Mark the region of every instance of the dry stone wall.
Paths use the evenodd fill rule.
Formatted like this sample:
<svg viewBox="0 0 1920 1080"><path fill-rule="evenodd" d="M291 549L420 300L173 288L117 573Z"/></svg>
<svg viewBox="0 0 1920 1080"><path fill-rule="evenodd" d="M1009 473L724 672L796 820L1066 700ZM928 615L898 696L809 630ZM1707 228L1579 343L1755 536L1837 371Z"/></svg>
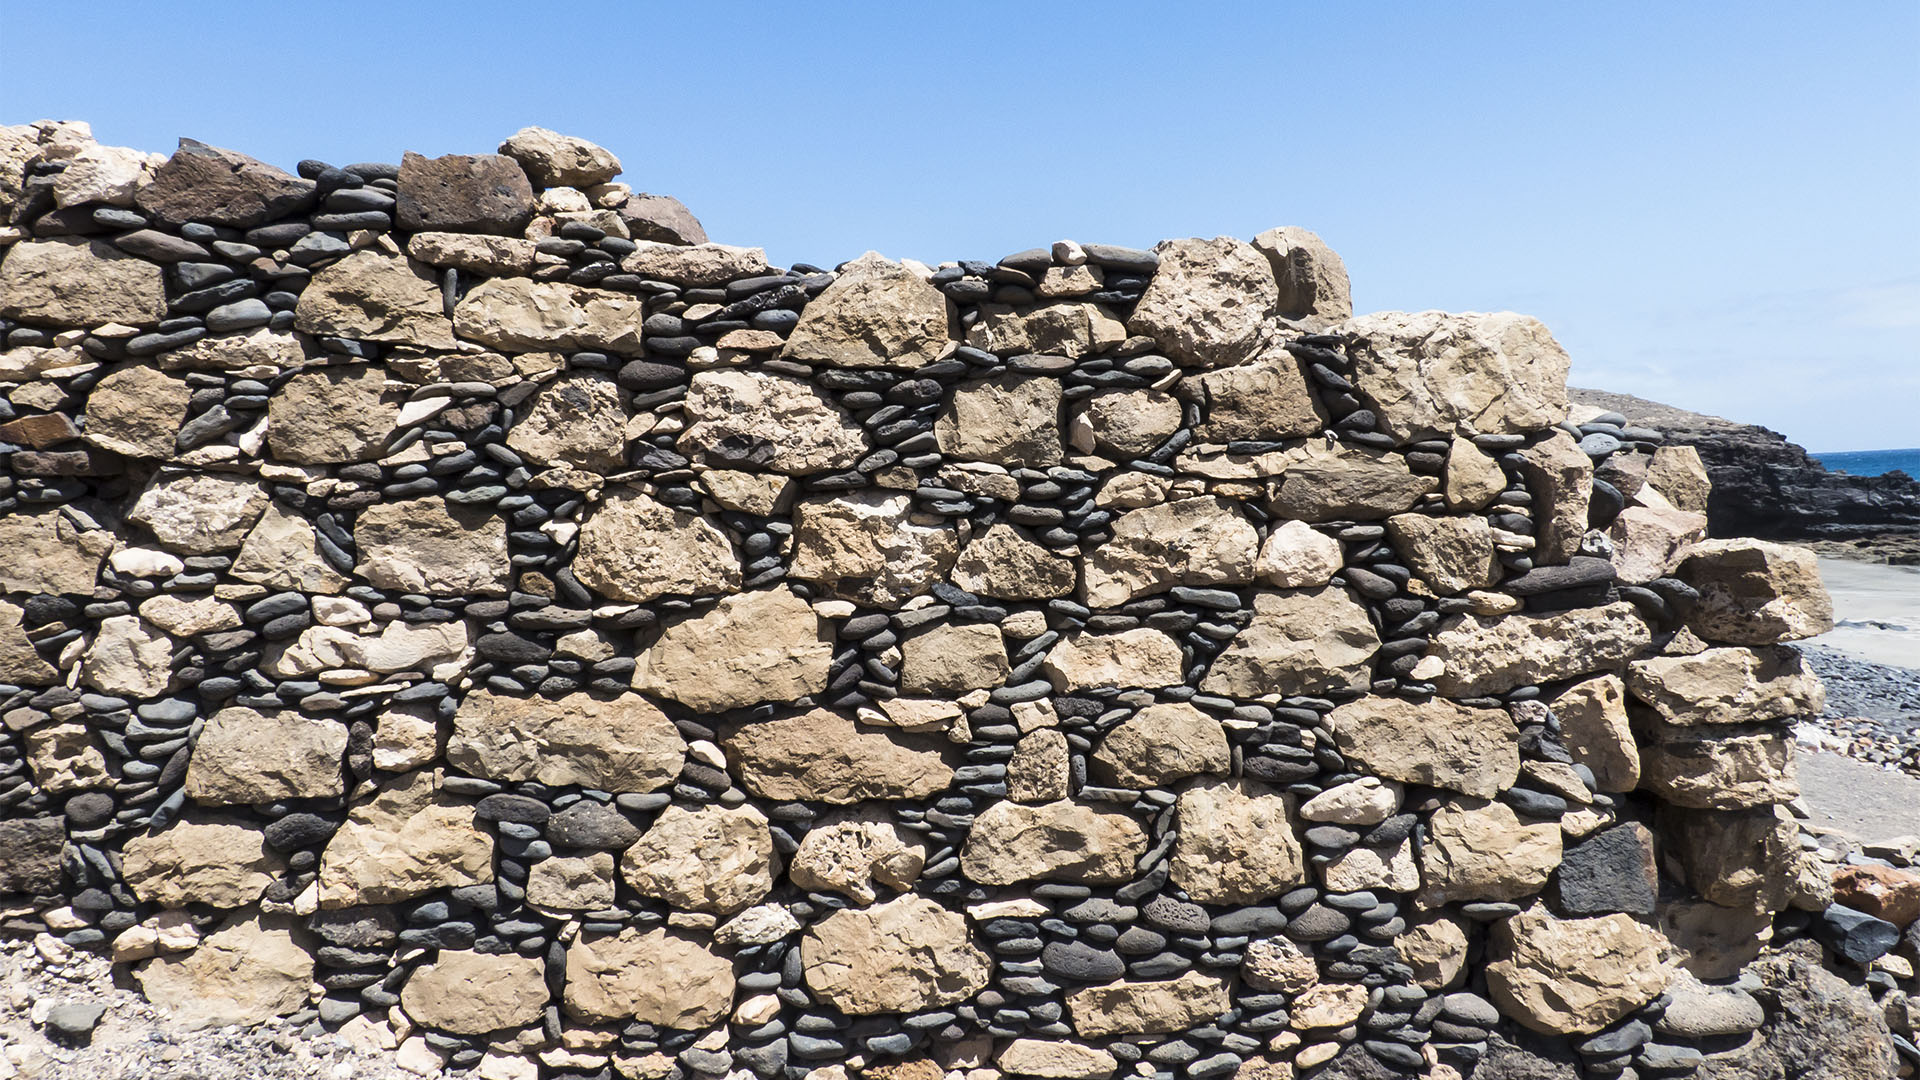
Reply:
<svg viewBox="0 0 1920 1080"><path fill-rule="evenodd" d="M1896 926L1833 901L1780 805L1796 795L1790 721L1820 707L1821 687L1779 642L1820 632L1832 618L1809 557L1789 547L1704 537L1706 485L1697 457L1608 419L1568 424L1565 351L1530 317L1429 312L1352 316L1340 260L1303 229L1130 248L1065 242L987 262L771 267L760 249L713 244L679 202L612 183L621 163L597 145L529 128L490 153L284 171L189 139L169 158L94 144L80 124L0 129L0 546L0 877L6 930L109 951L154 1002L199 1025L295 1017L393 1047L408 1068L518 1077L1210 1078L1668 1076L1747 1038L1811 979L1806 949L1729 985L1769 939L1817 939L1857 965L1888 952ZM1885 1040L1862 1039L1853 1076L1882 1076Z"/></svg>

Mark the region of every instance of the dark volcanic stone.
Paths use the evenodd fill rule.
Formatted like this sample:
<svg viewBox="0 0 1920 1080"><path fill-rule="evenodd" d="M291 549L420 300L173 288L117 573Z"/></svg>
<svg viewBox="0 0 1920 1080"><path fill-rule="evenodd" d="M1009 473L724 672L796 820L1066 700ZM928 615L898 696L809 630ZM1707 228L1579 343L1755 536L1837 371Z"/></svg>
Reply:
<svg viewBox="0 0 1920 1080"><path fill-rule="evenodd" d="M1814 925L1815 936L1836 954L1855 964L1865 966L1889 951L1899 942L1900 930L1894 924L1841 904L1833 904L1828 907Z"/></svg>
<svg viewBox="0 0 1920 1080"><path fill-rule="evenodd" d="M548 822L546 834L550 841L559 846L595 850L622 851L640 839L641 830L610 805L590 801L579 801L557 812Z"/></svg>
<svg viewBox="0 0 1920 1080"><path fill-rule="evenodd" d="M544 803L531 797L502 793L497 793L482 798L475 806L475 816L480 820L496 822L509 822L540 826L547 822L551 815L551 809Z"/></svg>
<svg viewBox="0 0 1920 1080"><path fill-rule="evenodd" d="M60 1041L70 1045L83 1045L89 1042L93 1031L106 1011L106 1003L98 1001L66 1003L54 1006L47 1015L46 1028Z"/></svg>
<svg viewBox="0 0 1920 1080"><path fill-rule="evenodd" d="M1579 1080L1580 1074L1576 1057L1564 1042L1516 1031L1506 1034L1496 1032L1489 1037L1486 1054L1473 1076L1475 1080Z"/></svg>
<svg viewBox="0 0 1920 1080"><path fill-rule="evenodd" d="M633 239L678 245L691 245L708 243L708 237L700 222L678 199L671 196L642 193L631 195L617 212L627 225Z"/></svg>
<svg viewBox="0 0 1920 1080"><path fill-rule="evenodd" d="M0 893L52 894L59 889L62 879L61 855L65 840L65 821L58 817L37 818L0 821Z"/></svg>
<svg viewBox="0 0 1920 1080"><path fill-rule="evenodd" d="M1504 582L1501 586L1502 590L1521 597L1535 596L1550 592L1608 583L1616 579L1616 571L1609 560L1585 556L1573 556L1566 565L1539 567Z"/></svg>
<svg viewBox="0 0 1920 1080"><path fill-rule="evenodd" d="M1095 948L1080 942L1052 942L1044 948L1041 955L1042 966L1050 973L1072 979L1094 982L1119 978L1126 970L1124 961L1113 951Z"/></svg>
<svg viewBox="0 0 1920 1080"><path fill-rule="evenodd" d="M1558 906L1564 915L1593 915L1619 912L1646 915L1654 913L1658 879L1651 834L1636 824L1623 824L1602 831L1565 851L1556 875Z"/></svg>
<svg viewBox="0 0 1920 1080"><path fill-rule="evenodd" d="M279 851L285 852L307 847L326 841L337 830L337 824L317 815L308 813L292 813L278 819L267 826L263 832L268 845Z"/></svg>
<svg viewBox="0 0 1920 1080"><path fill-rule="evenodd" d="M139 192L135 202L150 215L176 228L190 221L237 228L251 228L307 210L314 201L316 187L313 181L303 180L243 154L182 138L174 155L156 171L153 182Z"/></svg>
<svg viewBox="0 0 1920 1080"><path fill-rule="evenodd" d="M109 794L95 791L77 794L68 799L64 808L69 822L74 828L89 829L105 824L114 812L115 802Z"/></svg>
<svg viewBox="0 0 1920 1080"><path fill-rule="evenodd" d="M503 155L447 155L431 159L409 151L404 155L398 178L397 222L400 229L408 232L440 230L519 235L533 215L535 204L531 186L520 164Z"/></svg>

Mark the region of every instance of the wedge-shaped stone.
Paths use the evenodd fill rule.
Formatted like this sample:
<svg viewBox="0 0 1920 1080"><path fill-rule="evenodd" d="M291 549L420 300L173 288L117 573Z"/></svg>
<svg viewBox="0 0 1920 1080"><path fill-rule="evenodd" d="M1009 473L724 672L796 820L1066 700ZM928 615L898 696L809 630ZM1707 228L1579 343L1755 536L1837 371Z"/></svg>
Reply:
<svg viewBox="0 0 1920 1080"><path fill-rule="evenodd" d="M849 908L834 912L811 927L800 943L802 968L808 988L827 1003L850 1015L915 1012L967 1000L987 985L993 968L990 955L974 943L966 916L923 896L908 895L866 908Z"/></svg>
<svg viewBox="0 0 1920 1080"><path fill-rule="evenodd" d="M969 879L982 884L1002 885L1037 879L1114 885L1132 878L1135 861L1145 852L1150 838L1140 824L1125 813L1064 801L1035 805L1006 802L994 803L976 816L961 854L962 871Z"/></svg>
<svg viewBox="0 0 1920 1080"><path fill-rule="evenodd" d="M1538 905L1494 925L1487 976L1489 996L1506 1016L1531 1029L1549 1035L1588 1034L1602 1030L1659 995L1672 977L1666 954L1670 944L1659 931L1622 914L1576 919L1558 919Z"/></svg>
<svg viewBox="0 0 1920 1080"><path fill-rule="evenodd" d="M753 805L688 807L669 805L641 838L622 855L621 875L638 893L663 900L676 909L726 916L759 902L770 893L780 864L765 814Z"/></svg>
<svg viewBox="0 0 1920 1080"><path fill-rule="evenodd" d="M1182 791L1176 804L1179 834L1170 863L1170 879L1197 902L1213 904L1250 905L1307 883L1304 856L1293 829L1290 801L1282 794L1250 781L1202 781Z"/></svg>
<svg viewBox="0 0 1920 1080"><path fill-rule="evenodd" d="M1571 685L1551 705L1561 723L1563 740L1575 764L1587 766L1593 773L1598 791L1621 792L1634 790L1640 778L1639 753L1627 713L1625 685L1617 675L1604 675Z"/></svg>
<svg viewBox="0 0 1920 1080"><path fill-rule="evenodd" d="M846 469L856 464L868 451L864 430L820 389L798 378L743 369L701 370L692 377L682 408L689 424L677 442L680 451L697 461L723 467L751 467L791 475Z"/></svg>
<svg viewBox="0 0 1920 1080"><path fill-rule="evenodd" d="M414 969L401 991L401 1005L413 1022L460 1035L481 1035L492 1031L521 1028L538 1024L549 997L542 958L505 953L483 953L470 950L441 949L433 960Z"/></svg>
<svg viewBox="0 0 1920 1080"><path fill-rule="evenodd" d="M1171 358L1184 366L1210 368L1232 365L1246 359L1258 344L1261 329L1277 308L1278 292L1270 262L1258 250L1240 240L1225 236L1207 240L1197 238L1164 240L1155 248L1160 264L1128 321L1129 331L1152 337Z"/></svg>
<svg viewBox="0 0 1920 1080"><path fill-rule="evenodd" d="M1353 599L1344 588L1332 585L1313 590L1257 591L1253 599L1254 618L1217 657L1201 686L1203 692L1250 698L1270 694L1313 694L1338 689L1364 689L1371 682L1373 658L1381 643L1364 606Z"/></svg>
<svg viewBox="0 0 1920 1080"><path fill-rule="evenodd" d="M1201 586L1250 583L1253 579L1260 540L1252 524L1226 498L1200 497L1127 511L1114 522L1111 539L1087 555L1081 597L1090 607L1116 607L1135 597L1160 592L1178 585Z"/></svg>
<svg viewBox="0 0 1920 1080"><path fill-rule="evenodd" d="M1549 615L1516 614L1491 617L1464 616L1445 625L1434 636L1427 656L1440 659L1444 672L1433 680L1440 694L1455 698L1501 693L1523 685L1542 683L1621 668L1651 645L1651 631L1632 603L1620 602Z"/></svg>
<svg viewBox="0 0 1920 1080"><path fill-rule="evenodd" d="M742 785L761 798L780 800L796 799L845 804L871 799L920 799L946 788L954 775L941 742L927 738L856 726L852 719L825 709L814 709L801 715L745 723L730 730L723 742L729 760L736 765Z"/></svg>
<svg viewBox="0 0 1920 1080"><path fill-rule="evenodd" d="M567 465L582 470L610 472L619 470L625 464L627 395L611 378L583 372L564 375L540 388L507 434L508 447L542 465Z"/></svg>
<svg viewBox="0 0 1920 1080"><path fill-rule="evenodd" d="M156 958L140 966L134 973L143 994L174 1023L188 1030L230 1026L254 1026L305 1008L315 972L314 958L294 937L290 920L283 916L243 915L234 917L189 952Z"/></svg>
<svg viewBox="0 0 1920 1080"><path fill-rule="evenodd" d="M274 458L298 464L321 464L366 461L378 456L394 430L400 407L397 400L383 400L385 377L381 369L366 364L327 367L296 375L281 384L268 400L268 446Z"/></svg>
<svg viewBox="0 0 1920 1080"><path fill-rule="evenodd" d="M1385 312L1355 317L1331 331L1348 337L1355 387L1380 419L1383 429L1402 442L1452 435L1519 434L1548 428L1567 418L1566 381L1571 359L1538 320L1509 312L1489 313L1416 312Z"/></svg>
<svg viewBox="0 0 1920 1080"><path fill-rule="evenodd" d="M276 503L268 507L245 537L230 571L233 577L277 590L292 590L313 594L334 595L343 591L351 580L335 569L321 556L315 528L303 517L289 512Z"/></svg>
<svg viewBox="0 0 1920 1080"><path fill-rule="evenodd" d="M213 554L236 549L270 501L264 489L256 482L222 474L163 472L155 476L137 498L126 519L149 529L163 548L190 555Z"/></svg>
<svg viewBox="0 0 1920 1080"><path fill-rule="evenodd" d="M895 607L947 577L958 553L958 539L951 524L922 524L914 521L911 496L860 491L841 495L808 497L795 508L794 553L789 572L794 579L818 583L827 596L872 606Z"/></svg>
<svg viewBox="0 0 1920 1080"><path fill-rule="evenodd" d="M1797 650L1785 647L1714 648L1689 656L1658 656L1630 663L1625 682L1635 698L1652 707L1669 723L1684 725L1750 723L1820 715L1825 703L1824 687Z"/></svg>
<svg viewBox="0 0 1920 1080"><path fill-rule="evenodd" d="M1645 481L1678 511L1703 514L1707 512L1711 486L1709 476L1696 448L1686 445L1660 446L1653 453Z"/></svg>
<svg viewBox="0 0 1920 1080"><path fill-rule="evenodd" d="M486 506L476 507L452 504L437 495L376 505L361 513L353 533L361 558L354 571L376 586L402 592L435 595L497 596L506 593L509 570L505 521Z"/></svg>
<svg viewBox="0 0 1920 1080"><path fill-rule="evenodd" d="M657 697L671 698L702 712L720 711L770 701L786 701L824 691L833 650L832 637L808 604L786 587L725 596L709 611L668 625L654 643L639 658L632 677L633 688Z"/></svg>
<svg viewBox="0 0 1920 1080"><path fill-rule="evenodd" d="M186 418L192 393L183 379L171 377L145 365L134 365L102 377L86 398L86 438L90 444L133 458L167 458L175 452L177 434Z"/></svg>
<svg viewBox="0 0 1920 1080"><path fill-rule="evenodd" d="M24 241L10 246L0 261L0 316L52 328L92 328L113 322L142 328L155 326L166 314L165 286L160 265L123 253L108 243L77 238L57 238L43 241Z"/></svg>
<svg viewBox="0 0 1920 1080"><path fill-rule="evenodd" d="M329 909L374 904L390 904L439 889L484 883L492 880L492 840L474 824L473 804L442 794L435 774L424 770L404 775L355 806L322 853L318 879L320 907Z"/></svg>
<svg viewBox="0 0 1920 1080"><path fill-rule="evenodd" d="M1162 787L1187 777L1207 773L1226 773L1230 763L1230 748L1221 722L1186 703L1160 703L1144 708L1107 732L1090 759L1105 781L1119 787L1137 788Z"/></svg>
<svg viewBox="0 0 1920 1080"><path fill-rule="evenodd" d="M521 129L500 144L497 151L519 162L532 183L542 188L569 187L584 189L610 181L622 171L622 165L618 158L609 151L589 141L536 126Z"/></svg>
<svg viewBox="0 0 1920 1080"><path fill-rule="evenodd" d="M1176 979L1151 981L1126 980L1100 986L1086 987L1066 995L1070 1021L1076 1033L1089 1039L1113 1035L1168 1034L1207 1023L1232 1007L1228 982L1222 975L1192 970Z"/></svg>
<svg viewBox="0 0 1920 1080"><path fill-rule="evenodd" d="M1546 439L1519 452L1522 476L1532 501L1536 544L1532 558L1541 566L1563 564L1577 554L1588 525L1594 470L1592 461L1565 431L1556 430Z"/></svg>
<svg viewBox="0 0 1920 1080"><path fill-rule="evenodd" d="M102 563L115 547L115 535L105 530L83 529L56 507L31 512L18 508L0 516L0 549L7 553L0 561L0 589L12 593L34 593L91 596Z"/></svg>
<svg viewBox="0 0 1920 1080"><path fill-rule="evenodd" d="M1281 475L1269 504L1275 515L1313 523L1338 520L1379 520L1408 511L1425 495L1437 490L1437 479L1412 473L1401 455L1340 445L1332 450L1311 443L1297 460L1292 461Z"/></svg>
<svg viewBox="0 0 1920 1080"><path fill-rule="evenodd" d="M345 793L342 763L348 744L348 726L331 719L305 716L293 710L258 711L238 706L222 709L208 719L189 760L185 782L186 796L204 804L254 804L289 799L333 797Z"/></svg>
<svg viewBox="0 0 1920 1080"><path fill-rule="evenodd" d="M1709 641L1743 645L1764 645L1818 635L1833 627L1833 605L1821 581L1816 556L1808 549L1748 538L1709 540L1696 545L1684 556L1676 575L1700 593L1700 600L1687 617L1688 627Z"/></svg>
<svg viewBox="0 0 1920 1080"><path fill-rule="evenodd" d="M1010 467L1042 468L1059 464L1063 457L1059 415L1063 389L1057 380L1010 374L958 386L934 426L940 451L952 458L989 462Z"/></svg>
<svg viewBox="0 0 1920 1080"><path fill-rule="evenodd" d="M40 686L49 685L58 678L59 671L40 656L23 628L24 608L0 598L0 681L17 685Z"/></svg>
<svg viewBox="0 0 1920 1080"><path fill-rule="evenodd" d="M705 938L661 927L643 932L630 926L613 935L584 934L568 949L563 1000L567 1014L586 1023L637 1022L672 1029L702 1029L724 1018L732 1006L735 983L732 961L714 953Z"/></svg>
<svg viewBox="0 0 1920 1080"><path fill-rule="evenodd" d="M415 345L427 348L452 350L455 346L453 322L445 314L440 286L430 271L401 256L363 249L317 271L302 291L295 307L295 328L303 333Z"/></svg>
<svg viewBox="0 0 1920 1080"><path fill-rule="evenodd" d="M1421 870L1425 885L1421 900L1430 906L1471 901L1509 901L1538 893L1562 860L1561 828L1555 822L1524 824L1507 804L1479 799L1453 799L1432 813L1420 851Z"/></svg>
<svg viewBox="0 0 1920 1080"><path fill-rule="evenodd" d="M1457 436L1452 439L1443 476L1443 494L1450 509L1476 511L1486 508L1506 487L1508 482L1506 474L1494 457L1477 447L1471 440Z"/></svg>
<svg viewBox="0 0 1920 1080"><path fill-rule="evenodd" d="M1445 788L1480 798L1491 798L1515 783L1520 766L1518 730L1505 710L1463 706L1440 697L1421 702L1388 697L1368 697L1338 707L1327 717L1340 751L1361 768L1388 779Z"/></svg>
<svg viewBox="0 0 1920 1080"><path fill-rule="evenodd" d="M1708 518L1703 514L1663 507L1629 506L1618 515L1606 532L1614 547L1613 561L1620 581L1631 584L1642 584L1669 574L1685 551L1706 537Z"/></svg>
<svg viewBox="0 0 1920 1080"><path fill-rule="evenodd" d="M1688 728L1659 724L1641 748L1642 777L1640 787L1677 806L1701 809L1741 809L1791 801L1800 795L1792 734L1774 727L1753 728L1721 725Z"/></svg>
<svg viewBox="0 0 1920 1080"><path fill-rule="evenodd" d="M789 359L835 367L916 369L936 360L949 344L953 307L944 294L911 270L872 251L842 267L833 284L806 304L782 354Z"/></svg>
<svg viewBox="0 0 1920 1080"><path fill-rule="evenodd" d="M554 787L574 785L610 792L649 792L668 786L679 777L687 746L672 722L655 706L636 694L601 701L582 692L557 698L503 696L475 690L461 701L446 752L448 763L476 776L505 781L534 781Z"/></svg>
<svg viewBox="0 0 1920 1080"><path fill-rule="evenodd" d="M1109 686L1123 688L1171 686L1184 681L1184 652L1176 640L1159 630L1141 627L1115 633L1075 633L1063 639L1048 652L1042 670L1057 692L1066 693Z"/></svg>
<svg viewBox="0 0 1920 1080"><path fill-rule="evenodd" d="M1074 560L1054 553L1025 536L1017 527L999 521L971 540L958 554L952 574L954 583L963 589L997 599L1020 600L1039 600L1067 595L1074 590L1078 574Z"/></svg>
<svg viewBox="0 0 1920 1080"><path fill-rule="evenodd" d="M238 908L255 902L285 869L283 860L266 846L264 835L256 828L224 817L190 814L163 830L131 836L124 844L121 870L126 884L140 900L164 908L177 908L192 903L221 908Z"/></svg>
<svg viewBox="0 0 1920 1080"><path fill-rule="evenodd" d="M1388 519L1386 525L1395 549L1405 558L1413 571L1437 593L1449 595L1491 586L1501 578L1501 568L1493 542L1493 531L1485 518L1477 515L1440 517L1418 514L1401 514Z"/></svg>
<svg viewBox="0 0 1920 1080"><path fill-rule="evenodd" d="M742 581L739 560L726 533L703 515L661 503L639 489L617 488L592 512L581 527L574 569L581 583L605 596L638 603L669 595L709 595L738 589Z"/></svg>
<svg viewBox="0 0 1920 1080"><path fill-rule="evenodd" d="M1350 318L1352 314L1349 279L1343 260L1314 232L1295 226L1284 226L1262 232L1253 239L1252 245L1267 257L1274 271L1279 295L1277 310L1280 315L1317 326Z"/></svg>
<svg viewBox="0 0 1920 1080"><path fill-rule="evenodd" d="M296 214L312 205L317 189L314 181L300 178L244 154L182 137L174 154L156 170L152 181L136 197L137 204L155 218L176 229L190 222L244 229L260 226Z"/></svg>

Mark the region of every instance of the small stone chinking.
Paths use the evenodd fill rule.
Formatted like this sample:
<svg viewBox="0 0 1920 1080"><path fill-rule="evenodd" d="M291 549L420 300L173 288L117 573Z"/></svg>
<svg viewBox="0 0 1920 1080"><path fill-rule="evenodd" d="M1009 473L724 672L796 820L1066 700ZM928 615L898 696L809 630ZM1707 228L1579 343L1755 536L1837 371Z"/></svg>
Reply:
<svg viewBox="0 0 1920 1080"><path fill-rule="evenodd" d="M606 149L532 127L491 153L282 170L187 139L170 158L96 144L83 124L0 128L0 547L0 928L110 955L181 1024L295 1023L390 1047L409 1068L488 1077L1161 1078L1893 1077L1901 1067L1920 895L1893 866L1824 866L1794 824L1793 718L1819 711L1823 691L1785 642L1825 630L1832 614L1809 555L1762 541L1706 538L1700 460L1613 415L1568 416L1566 354L1537 320L1511 314L1352 314L1343 264L1309 231L1166 241L1150 251L1075 242L934 268L869 254L833 269L769 266L761 249L713 244L679 201L630 191Z"/></svg>

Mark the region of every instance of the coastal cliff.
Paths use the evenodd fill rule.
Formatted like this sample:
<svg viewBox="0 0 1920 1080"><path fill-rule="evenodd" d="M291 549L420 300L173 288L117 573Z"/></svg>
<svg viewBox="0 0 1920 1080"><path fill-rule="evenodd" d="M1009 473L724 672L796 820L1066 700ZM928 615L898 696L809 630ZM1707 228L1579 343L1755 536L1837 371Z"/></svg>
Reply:
<svg viewBox="0 0 1920 1080"><path fill-rule="evenodd" d="M1573 403L1620 413L1631 423L1664 432L1670 442L1695 446L1714 485L1707 511L1713 536L1747 535L1778 539L1846 541L1892 536L1902 538L1899 548L1920 547L1920 480L1900 472L1864 477L1829 471L1801 447L1771 429L1684 410L1624 394L1569 387Z"/></svg>

